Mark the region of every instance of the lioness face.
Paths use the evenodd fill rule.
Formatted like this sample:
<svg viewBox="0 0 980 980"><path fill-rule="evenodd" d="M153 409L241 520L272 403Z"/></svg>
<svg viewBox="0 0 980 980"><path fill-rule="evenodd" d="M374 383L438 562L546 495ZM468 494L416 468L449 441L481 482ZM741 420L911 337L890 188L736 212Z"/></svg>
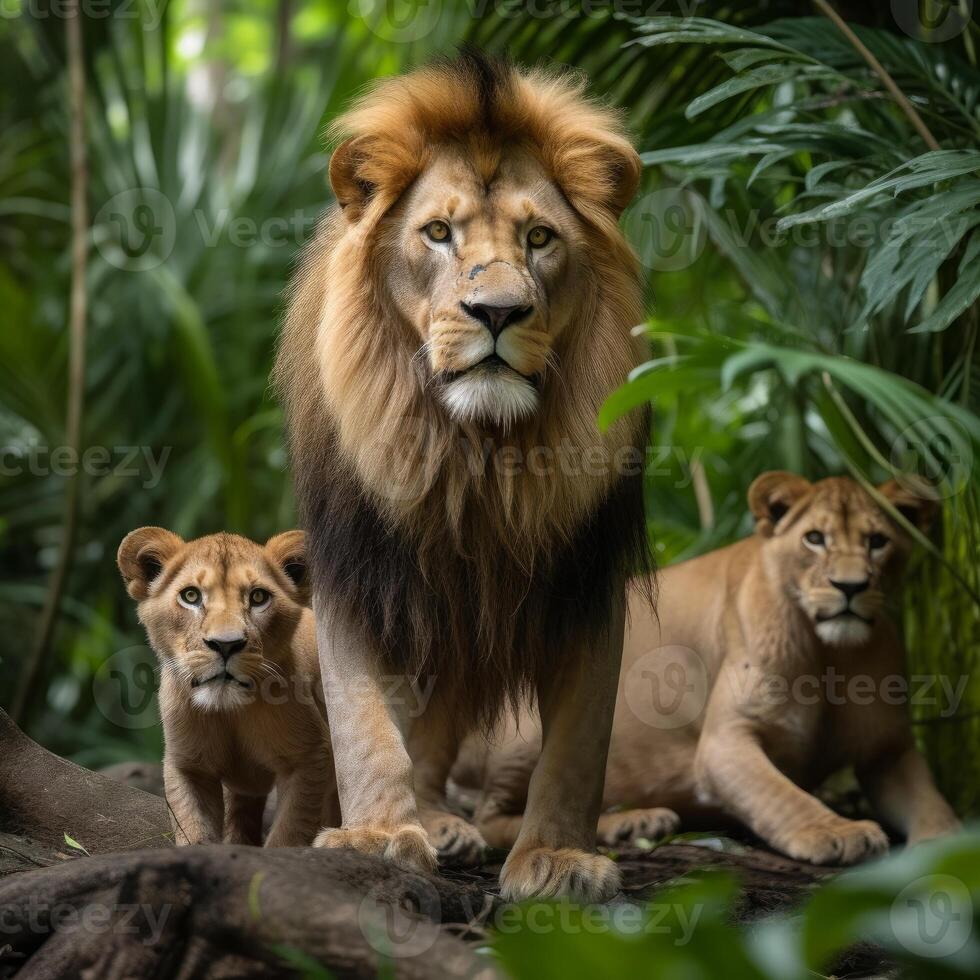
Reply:
<svg viewBox="0 0 980 980"><path fill-rule="evenodd" d="M578 320L587 322L591 312L582 308L588 271L584 234L578 217L530 154L514 149L503 160L488 184L460 152L448 148L439 153L382 224L381 250L386 286L394 307L404 312L419 343L416 357L424 358L445 408L458 420L510 425L534 413L557 339Z"/></svg>
<svg viewBox="0 0 980 980"><path fill-rule="evenodd" d="M770 572L813 625L817 637L830 646L859 646L869 641L895 573L899 572L911 542L906 534L853 479L832 478L812 484L792 474L771 473L758 478L748 494L759 532L767 537L766 559ZM921 527L927 527L933 503L909 493L892 482L878 489L905 515Z"/></svg>
<svg viewBox="0 0 980 980"><path fill-rule="evenodd" d="M271 539L265 547L235 535L218 534L186 542L161 528L143 528L129 534L120 547L119 564L131 595L139 601L139 616L164 669L172 673L197 707L212 710L229 710L254 701L259 683L282 674L279 652L288 649L288 634L298 621L301 610L301 586L304 570L302 532L289 532Z"/></svg>

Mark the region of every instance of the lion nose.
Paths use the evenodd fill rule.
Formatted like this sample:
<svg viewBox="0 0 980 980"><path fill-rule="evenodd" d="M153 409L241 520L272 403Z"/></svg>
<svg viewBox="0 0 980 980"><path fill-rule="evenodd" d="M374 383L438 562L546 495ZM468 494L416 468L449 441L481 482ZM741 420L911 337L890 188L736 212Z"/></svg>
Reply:
<svg viewBox="0 0 980 980"><path fill-rule="evenodd" d="M244 636L238 635L222 635L206 638L204 641L207 647L220 655L226 661L246 647L246 640Z"/></svg>
<svg viewBox="0 0 980 980"><path fill-rule="evenodd" d="M857 581L840 581L831 579L830 584L835 588L842 592L849 601L855 596L867 590L869 586L868 579Z"/></svg>
<svg viewBox="0 0 980 980"><path fill-rule="evenodd" d="M462 302L461 306L465 313L482 323L495 338L507 327L526 318L532 311L532 307L528 305L495 305L484 303L470 303Z"/></svg>

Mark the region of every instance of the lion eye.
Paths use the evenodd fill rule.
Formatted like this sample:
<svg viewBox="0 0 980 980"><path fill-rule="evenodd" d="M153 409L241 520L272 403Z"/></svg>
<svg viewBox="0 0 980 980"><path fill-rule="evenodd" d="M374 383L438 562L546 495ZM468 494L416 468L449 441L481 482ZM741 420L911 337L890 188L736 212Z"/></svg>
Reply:
<svg viewBox="0 0 980 980"><path fill-rule="evenodd" d="M543 226L537 226L529 232L527 239L529 245L533 248L541 248L547 245L554 237L554 233L549 229Z"/></svg>
<svg viewBox="0 0 980 980"><path fill-rule="evenodd" d="M271 597L269 591L259 588L257 588L252 590L249 596L249 602L251 607L256 607L265 605Z"/></svg>
<svg viewBox="0 0 980 980"><path fill-rule="evenodd" d="M825 542L825 537L823 533L817 530L811 530L806 533L804 537L808 543L817 546L822 546Z"/></svg>
<svg viewBox="0 0 980 980"><path fill-rule="evenodd" d="M200 605L202 598L200 590L191 586L180 591L179 596L182 602L189 606L196 606Z"/></svg>
<svg viewBox="0 0 980 980"><path fill-rule="evenodd" d="M868 545L871 551L877 551L882 549L888 544L889 539L885 534L879 533L872 533L868 539Z"/></svg>
<svg viewBox="0 0 980 980"><path fill-rule="evenodd" d="M440 220L429 222L423 229L426 235L434 242L443 243L449 240L451 236L451 232L447 223Z"/></svg>

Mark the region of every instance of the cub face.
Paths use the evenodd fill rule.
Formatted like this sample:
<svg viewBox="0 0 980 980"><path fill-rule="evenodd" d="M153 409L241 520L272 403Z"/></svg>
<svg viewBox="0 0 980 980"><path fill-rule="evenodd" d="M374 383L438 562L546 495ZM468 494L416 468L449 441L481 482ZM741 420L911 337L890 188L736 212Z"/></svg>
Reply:
<svg viewBox="0 0 980 980"><path fill-rule="evenodd" d="M220 533L187 542L164 528L144 527L131 532L121 543L116 559L129 594L138 604L139 617L162 666L196 707L208 710L236 709L253 701L263 680L283 676L292 637L307 601L304 533L292 530L271 538L264 546L236 535Z"/></svg>
<svg viewBox="0 0 980 980"><path fill-rule="evenodd" d="M763 549L769 575L781 583L790 598L810 621L818 638L827 645L855 647L868 642L886 599L902 570L913 541L903 528L891 518L857 482L847 478L829 478L813 484L791 473L774 472L761 475L749 488L749 506L756 520L756 532L767 539ZM901 514L922 531L927 529L938 506L935 501L890 481L877 489Z"/></svg>

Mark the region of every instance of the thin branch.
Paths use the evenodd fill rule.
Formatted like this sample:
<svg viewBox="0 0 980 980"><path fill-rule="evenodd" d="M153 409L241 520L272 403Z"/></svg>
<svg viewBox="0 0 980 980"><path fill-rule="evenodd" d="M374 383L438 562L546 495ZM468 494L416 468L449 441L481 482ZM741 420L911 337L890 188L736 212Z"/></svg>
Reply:
<svg viewBox="0 0 980 980"><path fill-rule="evenodd" d="M826 0L814 0L815 6L833 22L878 76L896 102L909 119L930 150L936 151L941 148L938 142L928 128L918 112L888 72L852 29L831 6Z"/></svg>
<svg viewBox="0 0 980 980"><path fill-rule="evenodd" d="M81 12L79 0L67 0L66 19L70 120L69 146L71 173L71 281L69 323L69 353L66 443L74 452L75 468L66 478L61 546L57 564L51 576L34 646L23 670L11 714L15 722L20 722L32 705L42 682L44 666L49 655L60 606L72 560L77 530L80 481L81 434L84 409L85 359L87 307L86 286L88 221L87 198L88 176L85 137L85 84Z"/></svg>

